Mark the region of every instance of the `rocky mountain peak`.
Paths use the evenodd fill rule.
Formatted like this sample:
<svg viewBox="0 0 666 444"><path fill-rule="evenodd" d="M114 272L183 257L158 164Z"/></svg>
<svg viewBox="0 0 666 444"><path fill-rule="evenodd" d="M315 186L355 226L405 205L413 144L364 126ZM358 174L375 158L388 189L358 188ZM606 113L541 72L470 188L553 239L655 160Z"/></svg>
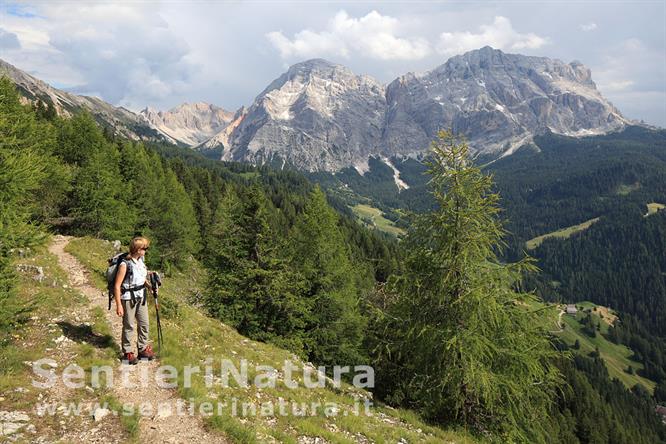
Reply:
<svg viewBox="0 0 666 444"><path fill-rule="evenodd" d="M443 65L423 74L402 76L387 87L387 99L390 109L384 134L384 145L390 154L411 154L422 152L440 129L449 129L465 135L473 149L478 152L506 154L530 140L535 135L548 131L561 134L578 135L602 133L622 128L627 122L613 106L601 96L592 80L590 70L579 62L565 63L560 60L506 53L489 46L448 59Z"/></svg>
<svg viewBox="0 0 666 444"><path fill-rule="evenodd" d="M292 66L283 74L271 83L256 99L225 145L227 149L222 158L226 160L250 159L254 163L279 162L281 166L286 162L307 170L336 170L355 163L360 158L366 159L375 148L380 139L385 109L384 86L370 77L357 75L347 68L321 59L313 59Z"/></svg>
<svg viewBox="0 0 666 444"><path fill-rule="evenodd" d="M418 156L425 151L440 129L449 129L466 137L473 151L496 156L509 155L518 147L530 142L534 136L548 132L576 136L599 134L621 129L629 122L597 90L589 69L579 61L566 63L556 59L505 53L489 46L450 58L429 72L404 74L386 86L371 77L353 73L350 69L323 59L312 59L293 65L258 95L252 104L233 113L206 102L183 103L165 112L146 107L138 115L95 98L74 95L56 89L1 61L0 70L11 77L27 100L47 99L62 115L87 108L99 119L131 138L166 138L172 142L222 152L222 159L257 163L290 164L300 169L334 171L354 165L360 172L367 168L369 157Z"/></svg>
<svg viewBox="0 0 666 444"><path fill-rule="evenodd" d="M324 59L316 58L293 64L295 65L290 66L286 74L291 76L296 75L307 75L313 73L333 73L337 70L352 72L350 70L342 65L339 65Z"/></svg>
<svg viewBox="0 0 666 444"><path fill-rule="evenodd" d="M217 106L202 102L184 103L165 111L158 111L148 107L141 111L140 115L153 127L170 138L175 142L193 146L201 143L209 139L222 130L233 120L234 114Z"/></svg>

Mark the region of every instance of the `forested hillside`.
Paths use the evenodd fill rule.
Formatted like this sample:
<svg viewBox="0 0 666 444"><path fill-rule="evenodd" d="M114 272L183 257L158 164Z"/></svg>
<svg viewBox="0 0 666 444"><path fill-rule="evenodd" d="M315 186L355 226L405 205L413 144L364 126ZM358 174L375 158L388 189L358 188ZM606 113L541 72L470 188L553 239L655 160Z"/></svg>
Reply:
<svg viewBox="0 0 666 444"><path fill-rule="evenodd" d="M42 242L47 231L126 241L137 233L152 238L149 266L167 273L187 272L190 261L195 260L206 266L208 280L197 301L212 317L237 329L241 334L282 347L317 365L371 364L377 369L377 400L414 409L435 426L465 428L482 440L525 442L658 442L666 437L650 395L609 381L600 362L593 357L578 357L573 362L558 341L538 323L539 313L528 310L525 303L537 299L520 282L535 271L531 261L522 257L508 264L498 252L505 234L499 214L508 197L495 195L491 179L468 161L465 145L445 137L439 141L429 173L436 211L418 216L402 243L358 225L337 194L331 197L300 174L212 161L180 148L131 142L102 131L88 114L62 120L42 108L22 105L11 81L0 80L0 252L0 347L13 343L11 332L30 316L30 307L19 305L13 295L17 284L11 258ZM617 341L630 341L636 332L629 324ZM652 223L662 214L644 218Z"/></svg>
<svg viewBox="0 0 666 444"><path fill-rule="evenodd" d="M622 322L612 331L611 340L631 346L635 353L635 360L643 364L641 374L664 386L666 338L666 213L662 210L666 194L666 131L630 127L623 131L602 136L574 138L549 134L535 138L535 145L527 146L510 156L484 164L484 159L475 159L486 171L494 175L508 232L503 258L510 261L520 260L526 250L537 259L541 272L527 277L526 284L546 300L568 302L588 300L620 310ZM420 212L433 208L435 201L426 193L428 179L423 164L412 159L395 163L400 170L400 176L411 188L398 191L390 167L376 160L370 164L370 172L363 176L350 169L333 176L312 176L353 205L362 196L370 197L370 202L403 227L409 224L408 212Z"/></svg>

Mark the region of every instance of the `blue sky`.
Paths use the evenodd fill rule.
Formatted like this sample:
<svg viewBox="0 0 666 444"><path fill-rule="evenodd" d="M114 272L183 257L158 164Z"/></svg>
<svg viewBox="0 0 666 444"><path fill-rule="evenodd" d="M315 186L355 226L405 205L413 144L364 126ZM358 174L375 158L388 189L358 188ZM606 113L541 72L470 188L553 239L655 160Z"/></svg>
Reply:
<svg viewBox="0 0 666 444"><path fill-rule="evenodd" d="M136 110L149 106L164 110L183 102L205 101L232 110L251 103L255 96L291 64L318 56L347 66L359 74L368 74L386 83L405 73L427 71L445 62L450 56L487 45L509 52L558 58L566 62L578 60L590 68L598 89L628 117L666 128L666 4L663 0L622 2L574 1L453 2L433 1L412 2L198 1L145 1L95 2L47 1L14 3L0 0L0 58L56 86L92 96Z"/></svg>

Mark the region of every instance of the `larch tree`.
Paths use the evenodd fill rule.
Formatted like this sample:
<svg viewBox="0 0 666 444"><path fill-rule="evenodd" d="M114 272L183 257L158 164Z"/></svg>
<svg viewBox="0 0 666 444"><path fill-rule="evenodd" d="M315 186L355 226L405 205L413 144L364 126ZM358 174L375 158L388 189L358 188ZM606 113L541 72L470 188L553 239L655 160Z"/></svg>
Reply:
<svg viewBox="0 0 666 444"><path fill-rule="evenodd" d="M441 131L438 138L432 145L428 171L431 191L438 205L433 212L417 216L404 241L406 257L404 271L390 279L387 286L391 302L381 318L380 340L376 350L379 379L378 393L392 402L416 408L433 421L462 425L505 442L540 442L545 440L543 427L560 374L552 362L557 353L539 322L539 314L530 310L529 304L536 296L518 290L522 274L536 269L530 258L511 264L501 263L496 257L505 233L499 220L499 195L492 191L493 181L469 160L467 143Z"/></svg>

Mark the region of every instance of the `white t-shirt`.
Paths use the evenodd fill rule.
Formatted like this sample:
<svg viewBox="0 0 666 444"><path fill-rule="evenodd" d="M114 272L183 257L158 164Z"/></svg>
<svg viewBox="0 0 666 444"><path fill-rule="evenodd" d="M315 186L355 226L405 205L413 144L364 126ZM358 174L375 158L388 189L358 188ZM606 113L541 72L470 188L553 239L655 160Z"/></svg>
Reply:
<svg viewBox="0 0 666 444"><path fill-rule="evenodd" d="M121 290L127 286L133 287L145 284L146 279L147 275L147 269L144 262L143 258L137 259L132 258L128 260L132 262L131 268L132 266L133 273L132 278L130 282L124 281L121 286ZM121 300L131 300L131 293L128 291L121 293ZM136 297L143 296L143 290L139 290L134 293ZM124 261L123 263L127 268L127 265ZM126 273L130 271L127 270Z"/></svg>

